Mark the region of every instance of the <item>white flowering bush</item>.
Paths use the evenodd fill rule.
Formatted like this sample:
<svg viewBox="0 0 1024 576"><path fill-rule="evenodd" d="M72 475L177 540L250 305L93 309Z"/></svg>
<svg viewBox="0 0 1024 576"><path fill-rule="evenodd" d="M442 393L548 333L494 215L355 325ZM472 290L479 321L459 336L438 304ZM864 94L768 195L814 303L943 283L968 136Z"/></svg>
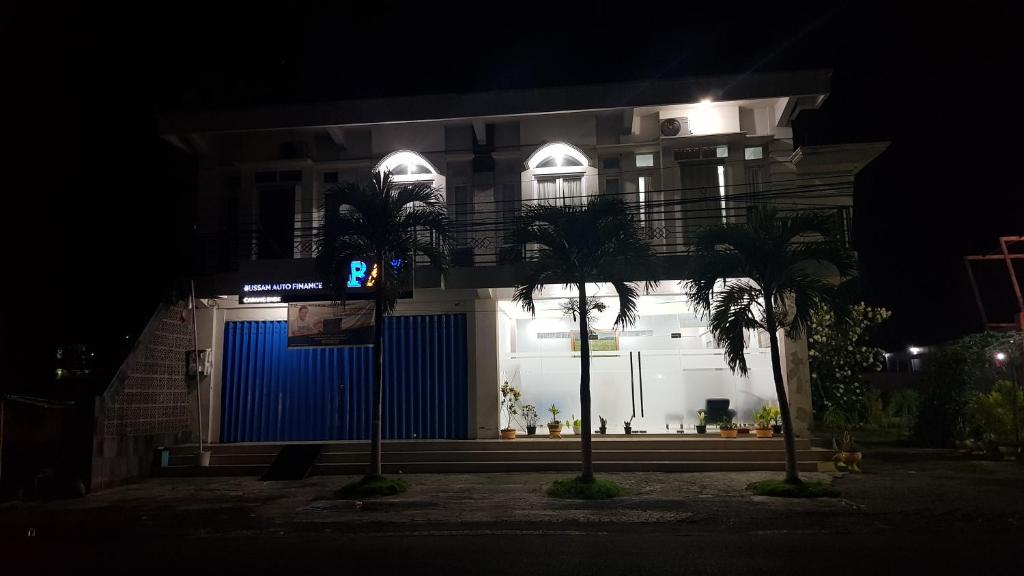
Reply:
<svg viewBox="0 0 1024 576"><path fill-rule="evenodd" d="M817 414L823 414L830 410L838 410L858 420L863 416L865 391L864 384L861 378L861 373L881 370L884 360L884 352L869 343L869 331L889 317L890 312L882 308L868 306L862 302L852 306L849 310L849 322L838 322L833 312L825 307L819 307L813 314L808 335L809 358L814 407Z"/></svg>

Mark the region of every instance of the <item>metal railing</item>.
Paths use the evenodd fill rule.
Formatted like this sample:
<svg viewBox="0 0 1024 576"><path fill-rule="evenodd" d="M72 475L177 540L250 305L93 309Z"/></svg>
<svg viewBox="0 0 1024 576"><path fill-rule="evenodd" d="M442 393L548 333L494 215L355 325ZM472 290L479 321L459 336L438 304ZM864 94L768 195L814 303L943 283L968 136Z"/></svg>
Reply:
<svg viewBox="0 0 1024 576"><path fill-rule="evenodd" d="M684 255L690 251L694 234L701 228L726 222L743 224L754 206L769 204L777 206L782 213L810 210L826 211L832 215L844 241L850 246L853 237L851 198L848 193L823 200L819 190L812 201L801 201L799 195L788 194L776 197L761 195L754 201L740 201L728 197L723 205L720 198L676 199L641 203L637 201L627 202L627 208L659 256ZM320 223L314 214L302 214L295 217L295 226L288 234L272 233L253 223L241 224L238 229L200 235L196 237L195 266L197 274L237 270L239 261L275 258L309 258L314 256L315 242ZM528 255L528 248L511 243L511 233L521 219L522 207L535 201L480 201L470 204L449 203L448 210L453 230L453 247L452 262L454 266L489 266L514 263ZM582 198L566 198L562 202L582 202Z"/></svg>

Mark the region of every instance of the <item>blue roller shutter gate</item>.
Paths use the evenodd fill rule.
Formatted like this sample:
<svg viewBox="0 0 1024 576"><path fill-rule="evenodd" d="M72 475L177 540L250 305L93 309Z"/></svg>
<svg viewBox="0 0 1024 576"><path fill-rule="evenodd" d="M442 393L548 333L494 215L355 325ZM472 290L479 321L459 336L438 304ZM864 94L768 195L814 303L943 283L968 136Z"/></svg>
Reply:
<svg viewBox="0 0 1024 576"><path fill-rule="evenodd" d="M287 349L287 321L245 321L224 323L220 442L259 442L368 439L371 431L372 349L368 347ZM397 316L384 319L384 358L383 435L385 439L407 439L411 438L454 439L467 437L468 391L467 320L465 314Z"/></svg>

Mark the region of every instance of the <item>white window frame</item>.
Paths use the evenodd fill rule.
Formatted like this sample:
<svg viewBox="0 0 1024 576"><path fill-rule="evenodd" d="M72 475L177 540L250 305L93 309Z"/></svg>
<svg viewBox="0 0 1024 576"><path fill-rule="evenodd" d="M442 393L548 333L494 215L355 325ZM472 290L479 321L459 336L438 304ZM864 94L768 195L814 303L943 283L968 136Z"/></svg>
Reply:
<svg viewBox="0 0 1024 576"><path fill-rule="evenodd" d="M551 198L541 198L540 193L540 183L554 181L558 195L554 198L556 206L562 206L570 204L581 204L585 203L587 195L584 185L584 174L581 172L577 174L562 174L551 176L539 176L534 178L534 197L538 203L543 203L550 202ZM578 180L580 189L581 195L570 199L566 197L565 181L569 179Z"/></svg>

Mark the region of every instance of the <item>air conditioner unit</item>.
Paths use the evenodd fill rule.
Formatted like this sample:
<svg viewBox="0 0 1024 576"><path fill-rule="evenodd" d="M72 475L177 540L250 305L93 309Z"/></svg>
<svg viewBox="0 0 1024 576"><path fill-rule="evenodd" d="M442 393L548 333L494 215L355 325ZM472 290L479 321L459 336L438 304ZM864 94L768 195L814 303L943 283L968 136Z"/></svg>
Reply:
<svg viewBox="0 0 1024 576"><path fill-rule="evenodd" d="M690 130L688 117L676 117L663 119L660 124L660 132L663 137L668 137L687 136L692 135L692 131Z"/></svg>

